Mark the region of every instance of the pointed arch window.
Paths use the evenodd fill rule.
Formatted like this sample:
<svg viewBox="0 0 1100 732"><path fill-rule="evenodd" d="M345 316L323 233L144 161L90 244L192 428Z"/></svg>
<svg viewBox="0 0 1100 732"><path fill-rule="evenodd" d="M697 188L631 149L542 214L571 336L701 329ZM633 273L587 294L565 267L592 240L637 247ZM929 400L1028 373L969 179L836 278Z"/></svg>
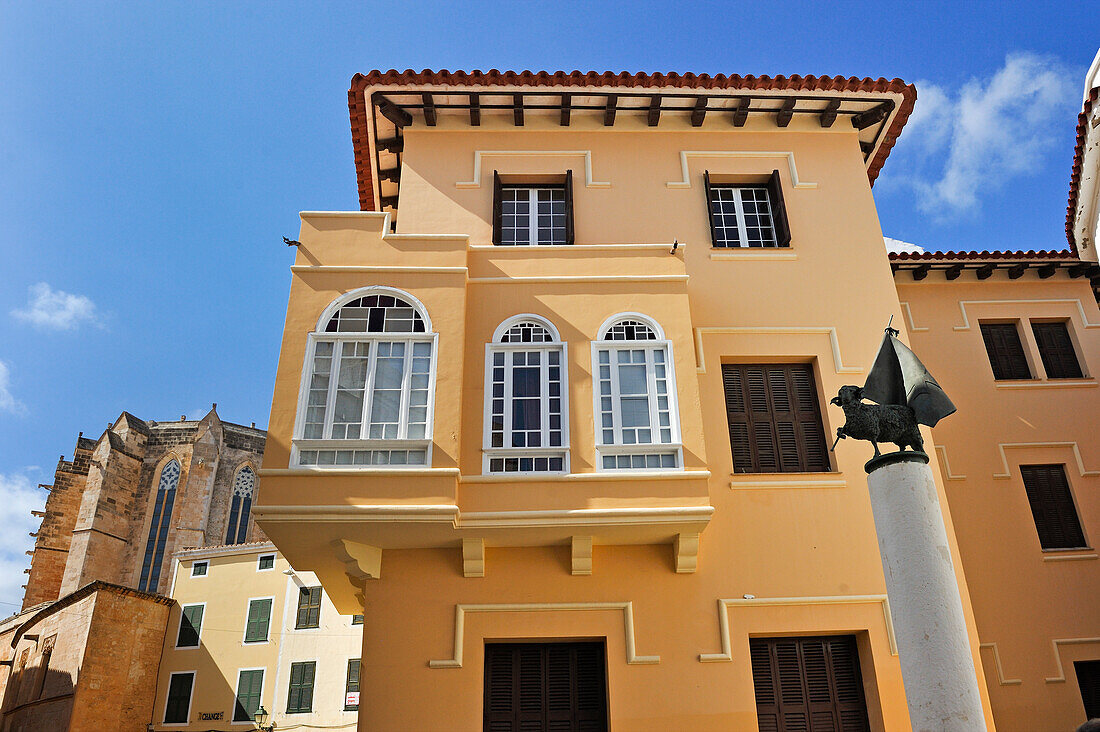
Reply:
<svg viewBox="0 0 1100 732"><path fill-rule="evenodd" d="M484 471L488 473L543 473L566 472L568 468L568 416L565 355L565 345L549 322L535 316L517 316L499 326L487 351L486 384L486 411L484 441Z"/></svg>
<svg viewBox="0 0 1100 732"><path fill-rule="evenodd" d="M139 591L156 592L158 586L169 529L176 491L181 473L180 463L173 458L161 468L142 565L138 586Z"/></svg>
<svg viewBox="0 0 1100 732"><path fill-rule="evenodd" d="M234 479L229 520L225 542L227 545L244 543L247 538L251 504L253 499L256 482L256 476L251 467L246 465L238 471Z"/></svg>
<svg viewBox="0 0 1100 732"><path fill-rule="evenodd" d="M655 322L641 315L622 315L608 321L601 330L599 340L593 343L594 388L598 466L606 470L665 470L682 468L682 460L671 346Z"/></svg>
<svg viewBox="0 0 1100 732"><path fill-rule="evenodd" d="M429 464L434 384L436 335L422 306L408 294L376 286L343 302L324 316L316 332L311 333L294 444L294 463L311 466L425 466Z"/></svg>

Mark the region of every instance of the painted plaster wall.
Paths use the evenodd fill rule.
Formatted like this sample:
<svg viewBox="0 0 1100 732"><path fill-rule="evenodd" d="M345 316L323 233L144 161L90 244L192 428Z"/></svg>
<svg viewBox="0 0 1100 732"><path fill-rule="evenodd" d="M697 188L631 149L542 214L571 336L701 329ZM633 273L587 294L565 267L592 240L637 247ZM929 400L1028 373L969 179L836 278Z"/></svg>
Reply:
<svg viewBox="0 0 1100 732"><path fill-rule="evenodd" d="M1100 437L1097 432L1100 315L1086 279L1070 280L1062 273L1041 281L1032 269L1013 281L1002 271L981 282L965 276L950 283L934 272L922 283L905 282L909 275L898 273L898 296L909 305L912 344L960 410L934 430L955 530L968 579L994 715L1000 730L1072 729L1084 720L1084 712L1072 661L1100 658L1100 618L1095 605L1100 592L1100 566L1096 551L1044 552L1040 545L1019 468L1020 464L1064 464L1086 539L1093 548L1100 528ZM1034 381L995 382L978 325L983 321L1019 322ZM1029 321L1067 320L1086 378L1078 380L1046 379Z"/></svg>
<svg viewBox="0 0 1100 732"><path fill-rule="evenodd" d="M304 217L272 409L261 507L452 504L464 512L709 504L716 512L702 535L698 572L675 574L670 534L659 543L629 546L629 531L594 549L592 577L571 576L568 545L507 548L501 544L537 543L538 532L528 526L486 533L485 578L463 578L459 538L480 536L476 530L454 531L450 549L383 549L382 578L365 586L364 702L359 729L479 727L482 716L482 642L500 638L607 638L611 723L614 730L753 728L755 709L747 650L749 635L851 632L858 636L873 729L908 728L897 657L891 655L881 600L835 605L837 596L881 597L885 591L862 466L865 450L850 443L838 448L831 473L790 475L733 475L720 372L721 363L804 362L813 364L822 405L844 383L862 383L889 316L902 317L856 137L851 130L822 132L795 120L785 132L754 127L735 132L710 120L698 131L671 123L660 130L511 128L484 121L481 131L406 129L398 237L380 238L380 216ZM627 310L654 316L672 342L687 470L710 471L701 490L676 480L602 482L569 480L486 482L480 477L485 344L496 325L513 314L529 312L549 317L569 343L570 417L573 471L592 472L594 459L590 343L605 318ZM439 336L433 467L460 469L461 479L438 469L431 475L331 475L286 472L307 337L325 308L341 294L372 283L404 289L423 302ZM577 247L570 250L502 251L489 245L493 170L519 177L573 172ZM734 252L711 250L702 182L704 168L717 180L759 181L779 169L792 235L790 251ZM316 571L346 613L359 605L328 542L339 537L365 541L354 523L261 520L263 528L297 565ZM428 660L454 658L455 604L631 603L637 654L660 656L658 664L628 664L622 610L549 610L467 614L462 668L429 668ZM483 157L478 188L468 187L477 150L538 150L591 152L593 186L585 185L583 156ZM749 594L757 598L728 608L732 661L702 664L698 656L722 651L717 602ZM779 151L777 158L687 156L689 188L668 187L682 180L681 151ZM583 245L672 243L684 244L674 256L665 249L585 249ZM844 422L838 410L825 409L826 436ZM975 657L979 647L964 586L964 600ZM405 525L405 547L429 530ZM603 277L592 283L519 277ZM796 187L786 152L793 152L799 181L817 187ZM795 605L767 605L766 598L800 598ZM387 267L463 268L422 272ZM301 269L309 264L361 269Z"/></svg>

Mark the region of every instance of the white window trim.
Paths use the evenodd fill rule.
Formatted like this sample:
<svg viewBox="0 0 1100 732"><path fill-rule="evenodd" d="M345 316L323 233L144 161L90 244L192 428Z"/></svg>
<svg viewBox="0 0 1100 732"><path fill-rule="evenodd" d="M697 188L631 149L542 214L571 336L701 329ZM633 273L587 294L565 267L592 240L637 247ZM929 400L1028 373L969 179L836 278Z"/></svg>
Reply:
<svg viewBox="0 0 1100 732"><path fill-rule="evenodd" d="M526 244L520 242L504 244L500 246L544 246L563 245L568 242L540 244L538 240L538 197L537 192L541 190L565 190L561 184L527 185L520 186L503 183L501 189L528 190L528 214L527 218L528 240ZM569 223L568 218L570 212L566 209L565 233L568 233ZM500 225L503 231L503 220ZM567 205L567 201L562 204Z"/></svg>
<svg viewBox="0 0 1100 732"><path fill-rule="evenodd" d="M191 563L190 572L191 572L190 577L193 579L203 579L210 576L210 565L209 560L196 560ZM194 573L195 565L206 565L206 572L198 575Z"/></svg>
<svg viewBox="0 0 1100 732"><path fill-rule="evenodd" d="M234 721L236 704L239 693L240 676L241 672L250 671L259 671L263 672L261 676L260 699L260 705L263 706L263 696L268 678L267 667L243 667L237 669L237 678L235 682L233 697L231 701L229 719L231 725L255 725L254 720L242 721ZM269 713L274 715L274 711Z"/></svg>
<svg viewBox="0 0 1100 732"><path fill-rule="evenodd" d="M205 611L206 607L206 601L198 603L193 603L181 604L181 610L176 632L176 639L174 649L179 650L191 650L199 648L202 642L202 629L205 625L206 615ZM203 610L203 615L199 630L198 641L194 646L182 646L178 645L184 617L184 612L188 607L202 606Z"/></svg>
<svg viewBox="0 0 1100 732"><path fill-rule="evenodd" d="M714 246L713 248L730 250L745 249L763 249L778 248L778 238L775 223L774 203L766 184L747 184L711 183L711 189L720 188L737 190L734 201L738 238L739 243L735 245ZM748 231L743 204L742 193L743 189L752 189L763 190L768 201L770 225L773 244L753 246L749 244ZM708 206L713 206L713 202L708 199Z"/></svg>
<svg viewBox="0 0 1100 732"><path fill-rule="evenodd" d="M276 559L277 554L273 553L266 553L258 555L257 560L257 572L265 572L274 571L275 567ZM261 560L266 557L272 557L272 566L268 568L264 569L259 566Z"/></svg>
<svg viewBox="0 0 1100 732"><path fill-rule="evenodd" d="M190 717L194 701L197 678L197 670L187 670L185 671L170 672L161 718L162 718L161 726L185 728L191 724ZM187 721L183 722L169 722L165 721L167 714L167 708L171 687L172 677L179 675L186 675L188 674L192 675L191 693L189 694L187 713Z"/></svg>
<svg viewBox="0 0 1100 732"><path fill-rule="evenodd" d="M314 449L384 449L425 450L424 464L400 465L383 464L375 465L309 465L310 469L331 470L425 469L432 465L433 430L438 350L438 333L332 333L314 332L309 334L301 374L299 395L289 465L299 467L300 451ZM431 343L425 437L420 439L307 439L303 437L314 355L317 343L324 342L340 343L349 341L426 342ZM375 373L373 367L368 367L367 381L364 387L364 429L369 427L369 409ZM325 410L325 432L331 429L336 391L335 382L331 380ZM403 392L399 415L407 420L407 395ZM378 350L373 345L370 349L370 361L373 365ZM426 329L431 326L422 311ZM412 358L410 350L407 368L411 368ZM416 301L402 293L401 296L411 302ZM332 356L336 361L336 347Z"/></svg>
<svg viewBox="0 0 1100 732"><path fill-rule="evenodd" d="M568 373L568 344L562 340L556 328L543 317L532 314L520 314L507 319L496 328L491 343L486 344L484 370L483 415L483 475L535 475L556 476L570 474L569 396ZM534 448L492 447L492 382L493 354L497 352L536 351L548 352L556 349L560 351L562 442L560 447L547 446ZM490 459L503 457L559 456L563 456L563 469L559 471L542 471L490 472ZM522 321L532 321L544 327L554 340L549 342L529 343L499 343L500 338L513 326ZM542 421L548 435L549 431L548 394L542 406ZM506 397L505 404L507 410L508 401ZM506 382L506 395L509 390ZM540 382L540 387L547 384Z"/></svg>
<svg viewBox="0 0 1100 732"><path fill-rule="evenodd" d="M248 598L245 609L244 627L242 633L242 645L247 647L264 645L271 642L271 631L274 620L274 616L275 604L274 606L275 595ZM262 641L250 641L246 640L248 629L248 620L252 602L260 600L270 600L271 602L266 638Z"/></svg>
<svg viewBox="0 0 1100 732"><path fill-rule="evenodd" d="M684 470L683 454L678 401L678 391L673 356L672 342L664 338L664 332L651 317L635 312L617 314L607 319L599 329L599 340L591 341L593 413L593 422L595 442L595 465L598 472L679 472ZM668 443L604 444L603 439L602 414L599 385L599 350L635 350L640 348L650 350L664 348L671 436L673 440ZM673 468L603 468L603 455L638 453L642 454L665 453L676 453L677 466ZM604 340L607 332L613 325L625 320L635 320L649 326L658 338L654 340ZM647 355L647 378L650 382L650 403L651 431L658 435L660 430L656 398L655 369L648 369L650 360ZM613 428L617 437L621 432L620 417L613 405ZM615 393L616 378L612 367L612 403L621 397ZM615 360L613 354L609 364L614 368Z"/></svg>

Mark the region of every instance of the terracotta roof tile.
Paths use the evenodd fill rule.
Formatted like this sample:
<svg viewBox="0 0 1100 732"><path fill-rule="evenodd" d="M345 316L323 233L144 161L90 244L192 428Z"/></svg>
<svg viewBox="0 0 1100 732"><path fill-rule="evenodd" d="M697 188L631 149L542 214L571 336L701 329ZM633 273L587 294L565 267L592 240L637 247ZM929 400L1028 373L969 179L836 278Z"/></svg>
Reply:
<svg viewBox="0 0 1100 732"><path fill-rule="evenodd" d="M1026 251L1002 251L992 252L986 251L926 252L906 252L890 253L889 257L891 261L941 261L964 260L1002 260L1041 259L1074 260L1078 258L1074 251L1066 250L1028 250Z"/></svg>

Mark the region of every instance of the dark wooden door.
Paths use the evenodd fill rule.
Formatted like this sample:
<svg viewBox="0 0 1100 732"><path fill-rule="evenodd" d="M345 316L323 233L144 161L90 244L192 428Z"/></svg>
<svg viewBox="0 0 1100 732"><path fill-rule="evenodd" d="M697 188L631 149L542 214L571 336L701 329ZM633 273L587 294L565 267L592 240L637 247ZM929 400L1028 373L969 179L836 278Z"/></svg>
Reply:
<svg viewBox="0 0 1100 732"><path fill-rule="evenodd" d="M604 644L599 642L580 643L495 643L486 645L485 662L484 728L485 732L607 732L607 706Z"/></svg>
<svg viewBox="0 0 1100 732"><path fill-rule="evenodd" d="M750 639L750 652L760 732L867 732L869 727L855 639L852 635L831 637Z"/></svg>

